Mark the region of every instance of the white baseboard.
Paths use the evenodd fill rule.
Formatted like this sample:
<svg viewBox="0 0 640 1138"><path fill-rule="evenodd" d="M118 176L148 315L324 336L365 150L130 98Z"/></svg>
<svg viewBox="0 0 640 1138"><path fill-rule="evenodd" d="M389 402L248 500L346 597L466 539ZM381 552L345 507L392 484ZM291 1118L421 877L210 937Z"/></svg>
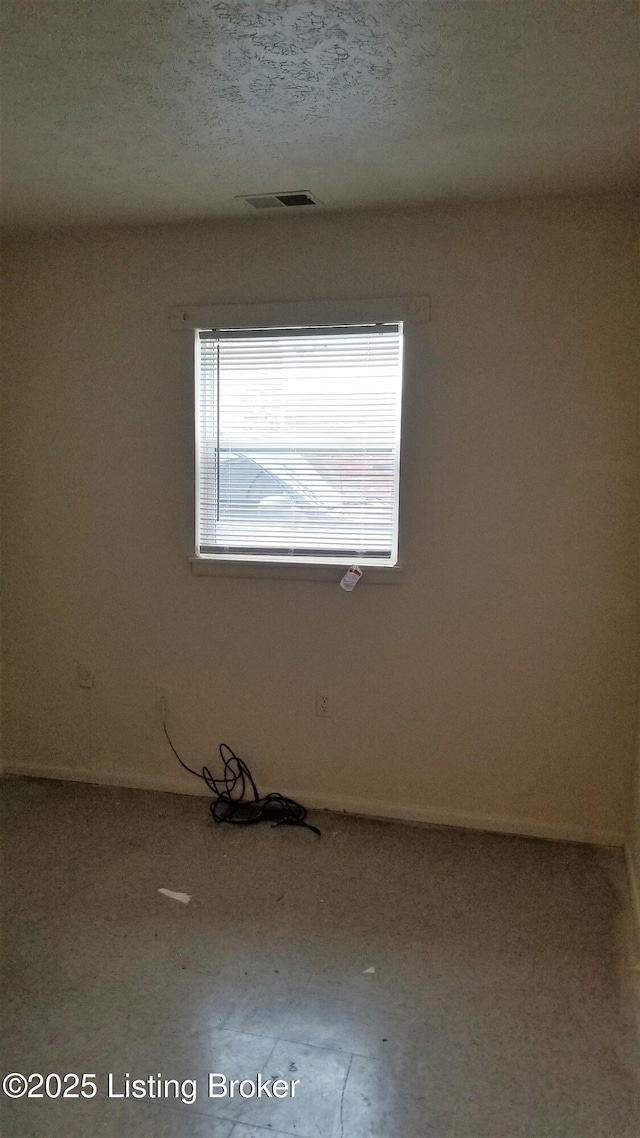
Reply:
<svg viewBox="0 0 640 1138"><path fill-rule="evenodd" d="M630 839L628 837L624 844L625 855L630 888L631 900L635 923L638 946L640 952L640 880L637 873L636 866L636 861L634 856Z"/></svg>
<svg viewBox="0 0 640 1138"><path fill-rule="evenodd" d="M371 817L480 830L546 839L609 846L625 846L625 836L622 832L599 829L578 825L472 813L440 808L422 807L338 796L331 796L277 787L280 792L301 802L310 809L327 810ZM202 796L209 796L209 792L201 781L181 775L148 775L127 771L98 772L66 767L47 767L28 765L14 765L5 773L23 776L93 783L97 784Z"/></svg>
<svg viewBox="0 0 640 1138"><path fill-rule="evenodd" d="M622 846L624 839L623 833L560 823L542 822L535 820L474 813L434 807L421 807L348 798L331 798L327 796L290 792L292 797L303 800L308 807L371 817L502 833L539 838L607 846Z"/></svg>

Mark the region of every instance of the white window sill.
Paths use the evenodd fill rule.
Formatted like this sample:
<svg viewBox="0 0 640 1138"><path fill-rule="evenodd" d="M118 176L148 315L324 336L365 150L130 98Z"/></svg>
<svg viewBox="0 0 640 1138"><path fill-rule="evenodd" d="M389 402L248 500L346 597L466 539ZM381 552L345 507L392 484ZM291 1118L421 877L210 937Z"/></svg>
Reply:
<svg viewBox="0 0 640 1138"><path fill-rule="evenodd" d="M192 575L198 576L303 581L310 581L338 585L347 570L348 565L323 565L241 561L208 558L192 557L190 561ZM392 567L384 566L362 566L363 575L356 588L366 584L400 585L402 574L402 566L398 564Z"/></svg>

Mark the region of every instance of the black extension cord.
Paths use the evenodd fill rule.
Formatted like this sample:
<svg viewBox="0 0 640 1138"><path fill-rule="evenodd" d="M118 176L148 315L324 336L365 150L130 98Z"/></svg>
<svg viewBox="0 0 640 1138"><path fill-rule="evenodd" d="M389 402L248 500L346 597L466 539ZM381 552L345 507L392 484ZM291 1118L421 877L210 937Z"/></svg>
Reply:
<svg viewBox="0 0 640 1138"><path fill-rule="evenodd" d="M220 744L219 752L225 772L221 779L215 779L205 764L201 773L186 764L177 751L167 730L166 719L163 714L163 730L170 747L182 767L191 774L203 780L214 796L214 800L210 804L210 810L213 820L218 824L223 822L244 825L268 821L274 826L287 825L305 827L321 837L320 830L306 821L307 811L301 804L276 792L261 797L247 764L235 754L227 744ZM249 796L249 789L254 797Z"/></svg>

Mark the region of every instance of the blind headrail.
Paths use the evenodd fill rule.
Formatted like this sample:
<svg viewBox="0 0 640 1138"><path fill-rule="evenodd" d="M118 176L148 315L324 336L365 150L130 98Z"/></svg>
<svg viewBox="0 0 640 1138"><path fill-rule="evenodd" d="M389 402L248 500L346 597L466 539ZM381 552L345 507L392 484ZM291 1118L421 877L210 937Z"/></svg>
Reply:
<svg viewBox="0 0 640 1138"><path fill-rule="evenodd" d="M302 336L306 337L315 336L348 335L397 334L399 330L399 323L378 323L374 324L356 324L325 326L304 325L257 328L247 329L200 329L199 336L201 341L258 339Z"/></svg>

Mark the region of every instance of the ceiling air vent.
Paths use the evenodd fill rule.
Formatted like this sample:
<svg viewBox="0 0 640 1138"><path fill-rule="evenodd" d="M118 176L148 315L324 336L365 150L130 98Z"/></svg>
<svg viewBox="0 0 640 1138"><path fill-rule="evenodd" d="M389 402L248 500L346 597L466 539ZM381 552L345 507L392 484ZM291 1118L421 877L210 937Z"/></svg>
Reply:
<svg viewBox="0 0 640 1138"><path fill-rule="evenodd" d="M320 201L307 191L286 191L288 192L254 195L239 195L236 200L243 201L255 209L263 209L296 208L321 205Z"/></svg>

